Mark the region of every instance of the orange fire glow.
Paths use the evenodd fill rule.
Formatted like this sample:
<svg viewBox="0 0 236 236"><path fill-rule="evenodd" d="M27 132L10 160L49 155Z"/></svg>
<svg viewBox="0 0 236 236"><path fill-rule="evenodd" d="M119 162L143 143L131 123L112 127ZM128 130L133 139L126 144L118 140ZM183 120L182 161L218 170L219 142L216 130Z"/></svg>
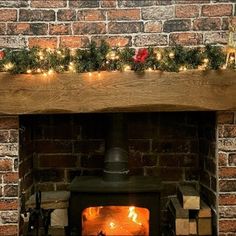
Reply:
<svg viewBox="0 0 236 236"><path fill-rule="evenodd" d="M90 207L85 209L82 214L82 229L83 227L82 234L84 236L96 236L100 235L111 236L138 236L136 235L149 236L149 210L145 208L136 207L132 206L100 206L98 207Z"/></svg>

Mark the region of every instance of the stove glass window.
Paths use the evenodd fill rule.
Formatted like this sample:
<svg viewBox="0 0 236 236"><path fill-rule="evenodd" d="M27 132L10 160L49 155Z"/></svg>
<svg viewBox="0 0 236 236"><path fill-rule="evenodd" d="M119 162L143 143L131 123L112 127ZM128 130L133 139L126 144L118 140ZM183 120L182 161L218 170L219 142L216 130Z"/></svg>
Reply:
<svg viewBox="0 0 236 236"><path fill-rule="evenodd" d="M137 235L148 236L149 234L149 210L145 208L138 207L132 206L99 206L95 207L90 207L83 210L82 215L82 235L85 236L139 236Z"/></svg>

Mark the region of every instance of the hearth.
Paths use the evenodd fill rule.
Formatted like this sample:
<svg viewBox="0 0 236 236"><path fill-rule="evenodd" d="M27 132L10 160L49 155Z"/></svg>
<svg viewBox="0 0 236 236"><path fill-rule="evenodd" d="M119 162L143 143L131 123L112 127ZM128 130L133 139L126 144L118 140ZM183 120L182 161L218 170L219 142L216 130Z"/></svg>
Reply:
<svg viewBox="0 0 236 236"><path fill-rule="evenodd" d="M160 235L160 199L161 185L159 180L155 177L139 176L129 176L128 161L128 142L126 132L125 115L120 113L110 115L110 122L106 142L106 152L103 172L103 176L99 177L91 176L78 176L74 178L69 188L71 192L69 211L69 226L71 231L71 235L120 235L141 235L145 236L152 235Z"/></svg>

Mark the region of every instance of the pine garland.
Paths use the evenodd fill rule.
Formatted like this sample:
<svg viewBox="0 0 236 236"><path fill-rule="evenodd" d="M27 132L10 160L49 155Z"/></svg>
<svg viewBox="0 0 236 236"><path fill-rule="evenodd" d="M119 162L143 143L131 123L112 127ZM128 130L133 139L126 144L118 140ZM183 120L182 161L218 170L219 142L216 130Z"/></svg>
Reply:
<svg viewBox="0 0 236 236"><path fill-rule="evenodd" d="M205 48L186 48L178 45L171 48L156 48L152 47L145 49L136 50L128 47L124 48L111 48L104 40L99 46L92 42L87 49L81 49L73 50L65 48L59 49L43 49L36 47L29 49L11 50L7 49L2 51L3 56L0 60L0 71L8 71L15 74L30 73L44 73L57 72L59 73L67 71L80 73L84 72L103 71L117 71L133 70L137 72L143 72L146 70L156 70L172 72L177 72L189 69L210 69L217 70L223 67L225 62L225 55L221 47L219 47L212 45L206 45ZM232 67L233 63L229 66Z"/></svg>

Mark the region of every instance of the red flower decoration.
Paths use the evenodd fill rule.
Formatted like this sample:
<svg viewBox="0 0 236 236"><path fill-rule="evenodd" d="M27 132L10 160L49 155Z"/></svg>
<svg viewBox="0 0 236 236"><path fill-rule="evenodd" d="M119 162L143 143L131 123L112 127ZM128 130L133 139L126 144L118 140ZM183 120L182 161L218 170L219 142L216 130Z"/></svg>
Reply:
<svg viewBox="0 0 236 236"><path fill-rule="evenodd" d="M4 51L0 51L0 60L4 60L3 59L5 56L5 52Z"/></svg>
<svg viewBox="0 0 236 236"><path fill-rule="evenodd" d="M136 52L134 57L134 61L137 63L144 63L148 56L148 50L145 48L141 49L136 50Z"/></svg>

